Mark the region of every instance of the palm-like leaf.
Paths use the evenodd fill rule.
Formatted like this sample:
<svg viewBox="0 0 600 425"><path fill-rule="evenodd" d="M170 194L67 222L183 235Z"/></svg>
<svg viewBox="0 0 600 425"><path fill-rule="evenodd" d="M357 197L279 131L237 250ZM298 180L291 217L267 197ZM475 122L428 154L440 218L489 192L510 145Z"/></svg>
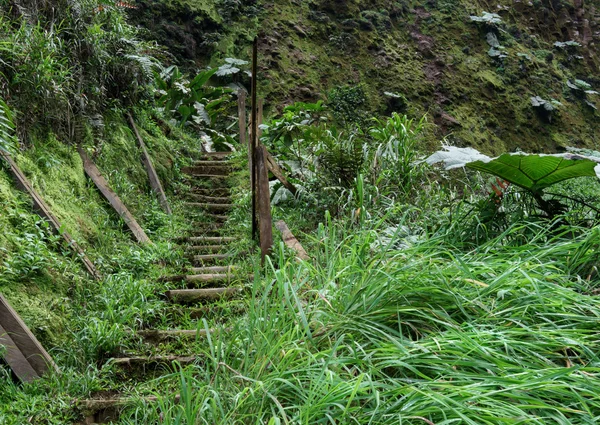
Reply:
<svg viewBox="0 0 600 425"><path fill-rule="evenodd" d="M588 159L571 160L556 156L505 154L488 162L478 161L467 163L467 167L492 174L520 187L533 192L537 192L556 183L573 178L588 176L596 176L595 168L598 164Z"/></svg>

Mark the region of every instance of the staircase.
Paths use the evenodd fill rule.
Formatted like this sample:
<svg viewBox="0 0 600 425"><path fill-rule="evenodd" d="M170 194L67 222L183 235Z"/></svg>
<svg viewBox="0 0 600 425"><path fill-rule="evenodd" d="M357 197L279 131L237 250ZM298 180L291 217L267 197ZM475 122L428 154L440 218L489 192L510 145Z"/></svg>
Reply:
<svg viewBox="0 0 600 425"><path fill-rule="evenodd" d="M159 280L171 287L162 294L166 302L179 307L191 319L201 319L213 312L213 305L220 301L240 298L244 291L244 286L254 278L251 274L241 276L237 273L236 258L233 254L229 253L231 245L237 241L236 237L221 235L227 226L228 214L233 210L228 182L232 168L228 160L228 152L206 153L191 166L182 169L189 189L185 201L186 212L193 224L193 232L176 240L183 249L189 261L190 266L185 268L180 274L164 276ZM107 362L113 368L119 368L125 375L134 373L141 374L162 370L173 370L173 364L188 365L200 360L197 356L190 353L183 355L173 353L159 356L135 356L112 359ZM99 424L117 420L121 410L131 400L125 395L112 396L79 401L78 405L85 418L83 424ZM184 344L186 340L195 340L206 337L207 329L176 329L147 329L138 331L134 334L146 344L153 345L174 341ZM202 216L202 221L194 222L194 216ZM219 332L216 328L207 332ZM151 396L147 401L153 401Z"/></svg>

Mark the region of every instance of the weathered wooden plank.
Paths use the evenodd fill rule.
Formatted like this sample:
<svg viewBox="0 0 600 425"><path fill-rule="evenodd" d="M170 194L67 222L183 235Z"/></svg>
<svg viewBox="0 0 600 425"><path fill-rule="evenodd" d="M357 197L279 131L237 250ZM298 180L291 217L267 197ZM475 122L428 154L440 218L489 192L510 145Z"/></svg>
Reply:
<svg viewBox="0 0 600 425"><path fill-rule="evenodd" d="M32 200L34 209L38 214L49 222L54 232L60 235L63 239L79 257L84 264L86 269L95 279L100 280L103 278L92 262L87 256L84 251L67 232L63 230L60 222L52 213L49 207L29 182L24 174L12 158L7 152L0 150L0 157L7 163L9 172L12 176L15 183L18 189L28 194Z"/></svg>
<svg viewBox="0 0 600 425"><path fill-rule="evenodd" d="M9 348L7 355L12 356L16 356L20 370L25 372L24 379L13 368L20 380L27 380L30 375L26 368L19 359L22 356L24 360L28 363L37 376L42 376L52 369L56 372L60 371L50 356L41 345L36 338L4 297L0 293L0 325L3 330L0 333L8 334L6 338L10 338L14 346L13 350ZM4 342L0 339L0 345L4 345ZM19 351L22 354L14 353L15 350Z"/></svg>
<svg viewBox="0 0 600 425"><path fill-rule="evenodd" d="M237 94L238 94L238 112L239 120L240 142L241 145L245 145L247 142L247 129L246 106L246 99L247 95L245 90L239 90Z"/></svg>
<svg viewBox="0 0 600 425"><path fill-rule="evenodd" d="M86 174L90 177L96 186L127 225L139 243L152 243L148 237L127 208L113 190L109 187L108 183L96 166L81 147L77 147L78 151L82 159Z"/></svg>
<svg viewBox="0 0 600 425"><path fill-rule="evenodd" d="M264 146L260 145L256 151L256 160L258 179L258 189L257 193L258 197L257 203L258 203L260 236L261 255L263 260L270 252L273 244L272 225L271 207L270 202L270 190L268 178L268 173L266 163L266 150Z"/></svg>
<svg viewBox="0 0 600 425"><path fill-rule="evenodd" d="M8 332L0 324L0 350L3 354L3 359L13 372L18 379L23 382L29 382L39 378L39 376L27 360L22 352L18 348Z"/></svg>
<svg viewBox="0 0 600 425"><path fill-rule="evenodd" d="M267 159L267 164L269 171L284 185L282 186L286 187L295 197L298 191L298 190L293 184L289 182L285 176L283 171L272 156L268 151L266 151Z"/></svg>
<svg viewBox="0 0 600 425"><path fill-rule="evenodd" d="M155 193L164 212L170 215L172 214L167 198L159 178L153 165L145 144L139 132L131 114L128 114L128 118L139 144L142 153L141 158L146 169L151 187Z"/></svg>
<svg viewBox="0 0 600 425"><path fill-rule="evenodd" d="M257 99L258 60L258 37L256 37L253 44L252 63L251 97L251 134L250 143L248 143L249 151L249 163L251 175L252 205L252 239L256 239L258 235L257 200L257 178L256 155L256 148L258 144Z"/></svg>
<svg viewBox="0 0 600 425"><path fill-rule="evenodd" d="M240 288L229 288L224 287L220 288L187 289L181 290L172 290L165 292L170 301L178 303L190 303L202 301L210 301L219 299L232 297L241 292Z"/></svg>
<svg viewBox="0 0 600 425"><path fill-rule="evenodd" d="M304 260L310 260L310 257L297 239L292 233L285 222L281 220L275 223L275 227L280 231L285 244L290 248L297 252L297 258Z"/></svg>

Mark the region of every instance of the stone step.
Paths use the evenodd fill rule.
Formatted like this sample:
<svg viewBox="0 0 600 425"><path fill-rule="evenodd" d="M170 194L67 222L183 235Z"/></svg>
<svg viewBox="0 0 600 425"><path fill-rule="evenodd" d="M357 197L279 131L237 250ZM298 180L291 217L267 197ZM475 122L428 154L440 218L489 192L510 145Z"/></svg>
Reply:
<svg viewBox="0 0 600 425"><path fill-rule="evenodd" d="M206 210L213 212L225 212L231 210L234 205L225 203L226 204L204 203L200 203L186 202L185 205L188 208L198 208Z"/></svg>
<svg viewBox="0 0 600 425"><path fill-rule="evenodd" d="M238 288L234 288L223 287L219 288L188 289L178 290L172 290L165 292L170 301L180 303L191 303L205 301L211 301L226 298L230 298L240 293L242 289Z"/></svg>

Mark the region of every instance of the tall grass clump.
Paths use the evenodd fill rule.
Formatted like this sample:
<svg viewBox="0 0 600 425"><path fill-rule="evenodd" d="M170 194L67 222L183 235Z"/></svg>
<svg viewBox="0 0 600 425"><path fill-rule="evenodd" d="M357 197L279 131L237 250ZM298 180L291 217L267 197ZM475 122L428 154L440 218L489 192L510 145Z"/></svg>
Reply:
<svg viewBox="0 0 600 425"><path fill-rule="evenodd" d="M327 219L312 238L314 261L298 263L280 247L265 270L265 279L254 284L248 313L227 332L212 334L201 365L190 367L164 378L194 402L176 404L167 394L160 394L161 404L137 409L127 424L162 419L172 424L249 423L432 424L455 423L478 424L595 424L600 414L599 345L600 310L593 294L598 282L595 272L597 232L584 236L540 227L528 245L507 244L495 238L470 251L451 244L446 234L431 234L409 242L400 230L385 238L386 220L365 220L360 228L355 224ZM517 224L502 237L522 231Z"/></svg>

